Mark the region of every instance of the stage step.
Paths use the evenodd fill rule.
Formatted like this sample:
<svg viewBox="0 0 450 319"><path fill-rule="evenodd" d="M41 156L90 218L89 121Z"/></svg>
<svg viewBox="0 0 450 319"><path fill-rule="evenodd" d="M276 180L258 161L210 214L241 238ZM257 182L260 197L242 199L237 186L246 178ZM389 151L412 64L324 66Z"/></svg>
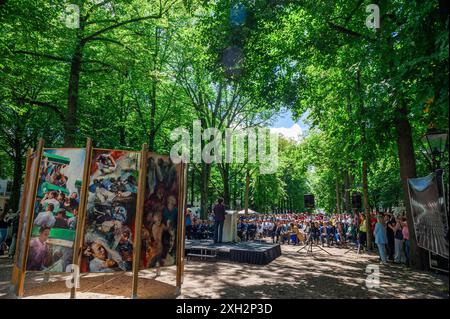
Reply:
<svg viewBox="0 0 450 319"><path fill-rule="evenodd" d="M187 258L189 259L193 257L199 257L200 259L211 260L216 259L217 255L217 249L215 248L195 247L192 247L190 250L191 252L187 254Z"/></svg>

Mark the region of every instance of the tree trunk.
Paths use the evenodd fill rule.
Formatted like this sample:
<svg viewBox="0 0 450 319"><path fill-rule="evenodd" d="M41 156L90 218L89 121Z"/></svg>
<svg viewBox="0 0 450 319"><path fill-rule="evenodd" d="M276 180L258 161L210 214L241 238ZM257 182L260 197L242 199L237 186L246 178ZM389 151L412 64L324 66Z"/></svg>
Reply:
<svg viewBox="0 0 450 319"><path fill-rule="evenodd" d="M119 142L121 146L125 146L126 144L126 134L125 127L121 125L119 129Z"/></svg>
<svg viewBox="0 0 450 319"><path fill-rule="evenodd" d="M194 189L195 183L195 169L192 165L194 164L191 164L191 198L190 202L191 206L194 206L194 195L195 187Z"/></svg>
<svg viewBox="0 0 450 319"><path fill-rule="evenodd" d="M22 182L23 173L22 146L21 139L19 135L15 135L15 139L14 160L13 158L14 164L13 177L11 193L10 201L8 207L15 212L19 209L20 193Z"/></svg>
<svg viewBox="0 0 450 319"><path fill-rule="evenodd" d="M121 146L125 146L126 144L126 129L125 124L126 114L127 112L125 107L124 98L124 94L122 93L120 101L121 115L121 122L119 128L119 142Z"/></svg>
<svg viewBox="0 0 450 319"><path fill-rule="evenodd" d="M367 247L368 249L372 249L372 231L371 227L370 220L371 219L369 206L368 189L367 162L363 161L362 173L363 191L363 202L365 214L366 224L367 236Z"/></svg>
<svg viewBox="0 0 450 319"><path fill-rule="evenodd" d="M79 38L76 46L75 51L72 57L70 73L69 79L68 94L68 107L66 116L66 120L64 123L64 147L75 147L75 140L77 132L77 114L79 91L79 84L81 69L82 56L83 44Z"/></svg>
<svg viewBox="0 0 450 319"><path fill-rule="evenodd" d="M226 208L229 208L230 206L230 190L229 171L229 164L224 164L224 168L222 176L223 178L223 189L224 187L223 196L224 204Z"/></svg>
<svg viewBox="0 0 450 319"><path fill-rule="evenodd" d="M152 85L151 95L150 110L150 122L149 143L149 151L155 151L155 147L156 127L155 123L156 109L156 102L157 104L156 97L156 85L155 80L153 80Z"/></svg>
<svg viewBox="0 0 450 319"><path fill-rule="evenodd" d="M336 212L337 214L341 214L341 213L340 204L341 206L340 199L340 190L339 181L340 180L336 179Z"/></svg>
<svg viewBox="0 0 450 319"><path fill-rule="evenodd" d="M344 176L344 185L345 189L344 196L345 209L348 214L352 212L351 202L350 195L350 175L347 169Z"/></svg>
<svg viewBox="0 0 450 319"><path fill-rule="evenodd" d="M250 175L249 170L247 170L246 175L246 181L245 194L244 205L245 213L248 213L249 199L249 193L250 179Z"/></svg>
<svg viewBox="0 0 450 319"><path fill-rule="evenodd" d="M155 151L155 147L156 127L155 120L157 104L157 80L156 76L153 76L151 84L150 101L150 121L149 144L149 151ZM158 70L159 42L159 28L157 25L155 28L155 48L153 56L153 74Z"/></svg>
<svg viewBox="0 0 450 319"><path fill-rule="evenodd" d="M235 172L233 180L233 191L232 189L233 197L233 209L236 210L237 206L237 191L238 187L237 182L237 173Z"/></svg>
<svg viewBox="0 0 450 319"><path fill-rule="evenodd" d="M395 122L397 137L397 144L400 167L400 175L404 192L404 202L405 206L410 239L410 263L412 268L417 269L423 269L427 268L426 256L426 252L417 245L416 238L410 205L410 201L408 191L407 178L416 178L416 167L414 149L411 126L407 117L407 111L405 105L403 104L397 115Z"/></svg>

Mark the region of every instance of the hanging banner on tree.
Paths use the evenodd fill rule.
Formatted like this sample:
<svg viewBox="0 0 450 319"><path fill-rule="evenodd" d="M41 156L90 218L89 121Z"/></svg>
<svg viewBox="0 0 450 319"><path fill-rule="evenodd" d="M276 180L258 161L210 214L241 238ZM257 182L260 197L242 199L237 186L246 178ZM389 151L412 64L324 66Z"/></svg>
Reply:
<svg viewBox="0 0 450 319"><path fill-rule="evenodd" d="M447 258L449 257L448 224L447 216L445 209L444 198L439 196L438 187L435 174L432 174L425 177L419 178L408 179L408 184L412 215L417 242L419 246L441 256Z"/></svg>
<svg viewBox="0 0 450 319"><path fill-rule="evenodd" d="M85 149L44 149L40 169L40 174L35 205L31 237L29 244L29 250L27 262L27 271L44 271L65 272L68 265L72 263L73 247L77 225L77 218L80 194L85 157Z"/></svg>
<svg viewBox="0 0 450 319"><path fill-rule="evenodd" d="M141 268L148 268L174 265L176 260L176 239L178 228L178 224L180 200L180 194L179 183L181 170L181 166L173 163L169 157L149 153L147 159L147 169L143 220L142 224L141 253Z"/></svg>
<svg viewBox="0 0 450 319"><path fill-rule="evenodd" d="M140 156L139 152L134 152L114 150L94 149L91 165L86 218L81 266L81 272L99 272L132 271L133 249L134 227L136 210L136 202L138 190L139 160Z"/></svg>

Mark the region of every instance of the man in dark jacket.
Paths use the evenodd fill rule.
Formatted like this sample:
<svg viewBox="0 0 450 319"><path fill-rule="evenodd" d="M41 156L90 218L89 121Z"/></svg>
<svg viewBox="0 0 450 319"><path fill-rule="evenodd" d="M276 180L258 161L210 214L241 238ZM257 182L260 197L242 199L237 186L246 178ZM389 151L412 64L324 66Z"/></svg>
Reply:
<svg viewBox="0 0 450 319"><path fill-rule="evenodd" d="M223 229L226 212L225 211L225 206L222 204L224 199L220 198L218 200L218 204L214 205L213 211L215 219L214 244L215 243L219 242L220 244L222 241L223 233Z"/></svg>
<svg viewBox="0 0 450 319"><path fill-rule="evenodd" d="M394 259L395 247L395 243L394 232L392 228L394 228L396 224L395 217L390 214L386 214L385 216L386 226L386 232L388 244L387 246L388 250L388 260L393 261Z"/></svg>

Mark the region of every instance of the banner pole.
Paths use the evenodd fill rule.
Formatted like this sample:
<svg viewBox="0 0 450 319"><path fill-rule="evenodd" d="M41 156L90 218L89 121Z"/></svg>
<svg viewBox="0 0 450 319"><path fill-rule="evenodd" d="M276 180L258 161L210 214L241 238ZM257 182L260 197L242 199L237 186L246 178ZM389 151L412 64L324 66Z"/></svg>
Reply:
<svg viewBox="0 0 450 319"><path fill-rule="evenodd" d="M19 273L17 289L16 295L23 298L24 292L24 284L26 272L26 265L28 257L29 247L29 243L31 235L32 229L32 224L35 207L35 201L38 189L37 185L39 181L40 176L39 172L40 172L43 151L44 145L44 139L40 138L37 149L35 154L38 161L38 165L36 165L36 170L34 180L30 181L30 191L29 196L31 196L31 200L32 202L27 213L27 220L25 224L26 226L25 230L24 247L24 251L23 258L21 262L21 268L19 269Z"/></svg>
<svg viewBox="0 0 450 319"><path fill-rule="evenodd" d="M185 253L184 246L185 248L186 228L186 224L185 226L186 221L186 217L184 213L183 214L183 224L181 240L181 245L182 249L180 254L181 258L181 280L180 284L182 284L183 284L184 278ZM184 194L183 199L183 213L186 209L187 197L187 180L188 168L188 164L184 164L183 177L184 182L183 183L183 190ZM181 285L180 286L181 289Z"/></svg>
<svg viewBox="0 0 450 319"><path fill-rule="evenodd" d="M178 184L178 196L177 201L178 209L177 224L178 226L176 232L176 248L177 246L176 253L176 295L179 295L181 288L181 278L180 265L181 267L180 258L180 249L181 251L180 242L180 236L182 226L181 221L182 223L181 215L185 214L182 210L182 184L183 176L182 161L178 166L178 177L179 175Z"/></svg>
<svg viewBox="0 0 450 319"><path fill-rule="evenodd" d="M13 285L17 285L18 268L16 267L19 256L19 248L20 238L19 234L21 234L23 225L24 213L27 195L30 181L29 182L30 175L29 171L31 166L31 156L33 152L32 148L29 148L27 152L26 158L25 175L23 186L23 192L21 198L19 214L19 224L16 241L15 248L16 246L13 265L13 269L11 282Z"/></svg>
<svg viewBox="0 0 450 319"><path fill-rule="evenodd" d="M76 234L73 251L72 262L72 277L73 283L71 287L70 296L71 300L76 298L76 291L79 282L80 272L79 268L81 255L81 250L83 245L84 233L84 227L86 212L86 205L90 175L90 170L93 150L91 138L87 138L86 147L86 151L81 190L80 199L80 203L78 208L77 217L77 227Z"/></svg>
<svg viewBox="0 0 450 319"><path fill-rule="evenodd" d="M138 298L137 294L139 274L141 253L141 232L143 217L143 213L145 193L146 184L147 168L147 144L143 144L140 156L139 178L138 183L138 190L136 206L135 225L134 235L133 256L132 281L131 298L134 299Z"/></svg>
<svg viewBox="0 0 450 319"><path fill-rule="evenodd" d="M182 269L183 264L182 257L184 254L182 243L183 245L183 239L182 237L184 233L184 216L185 212L184 201L185 195L184 193L185 185L184 181L185 177L185 165L182 161L179 167L179 179L178 183L179 187L178 204L178 225L176 242L177 246L176 257L176 264L177 268L176 275L176 283L177 291L176 289L177 296L181 292L182 276Z"/></svg>

